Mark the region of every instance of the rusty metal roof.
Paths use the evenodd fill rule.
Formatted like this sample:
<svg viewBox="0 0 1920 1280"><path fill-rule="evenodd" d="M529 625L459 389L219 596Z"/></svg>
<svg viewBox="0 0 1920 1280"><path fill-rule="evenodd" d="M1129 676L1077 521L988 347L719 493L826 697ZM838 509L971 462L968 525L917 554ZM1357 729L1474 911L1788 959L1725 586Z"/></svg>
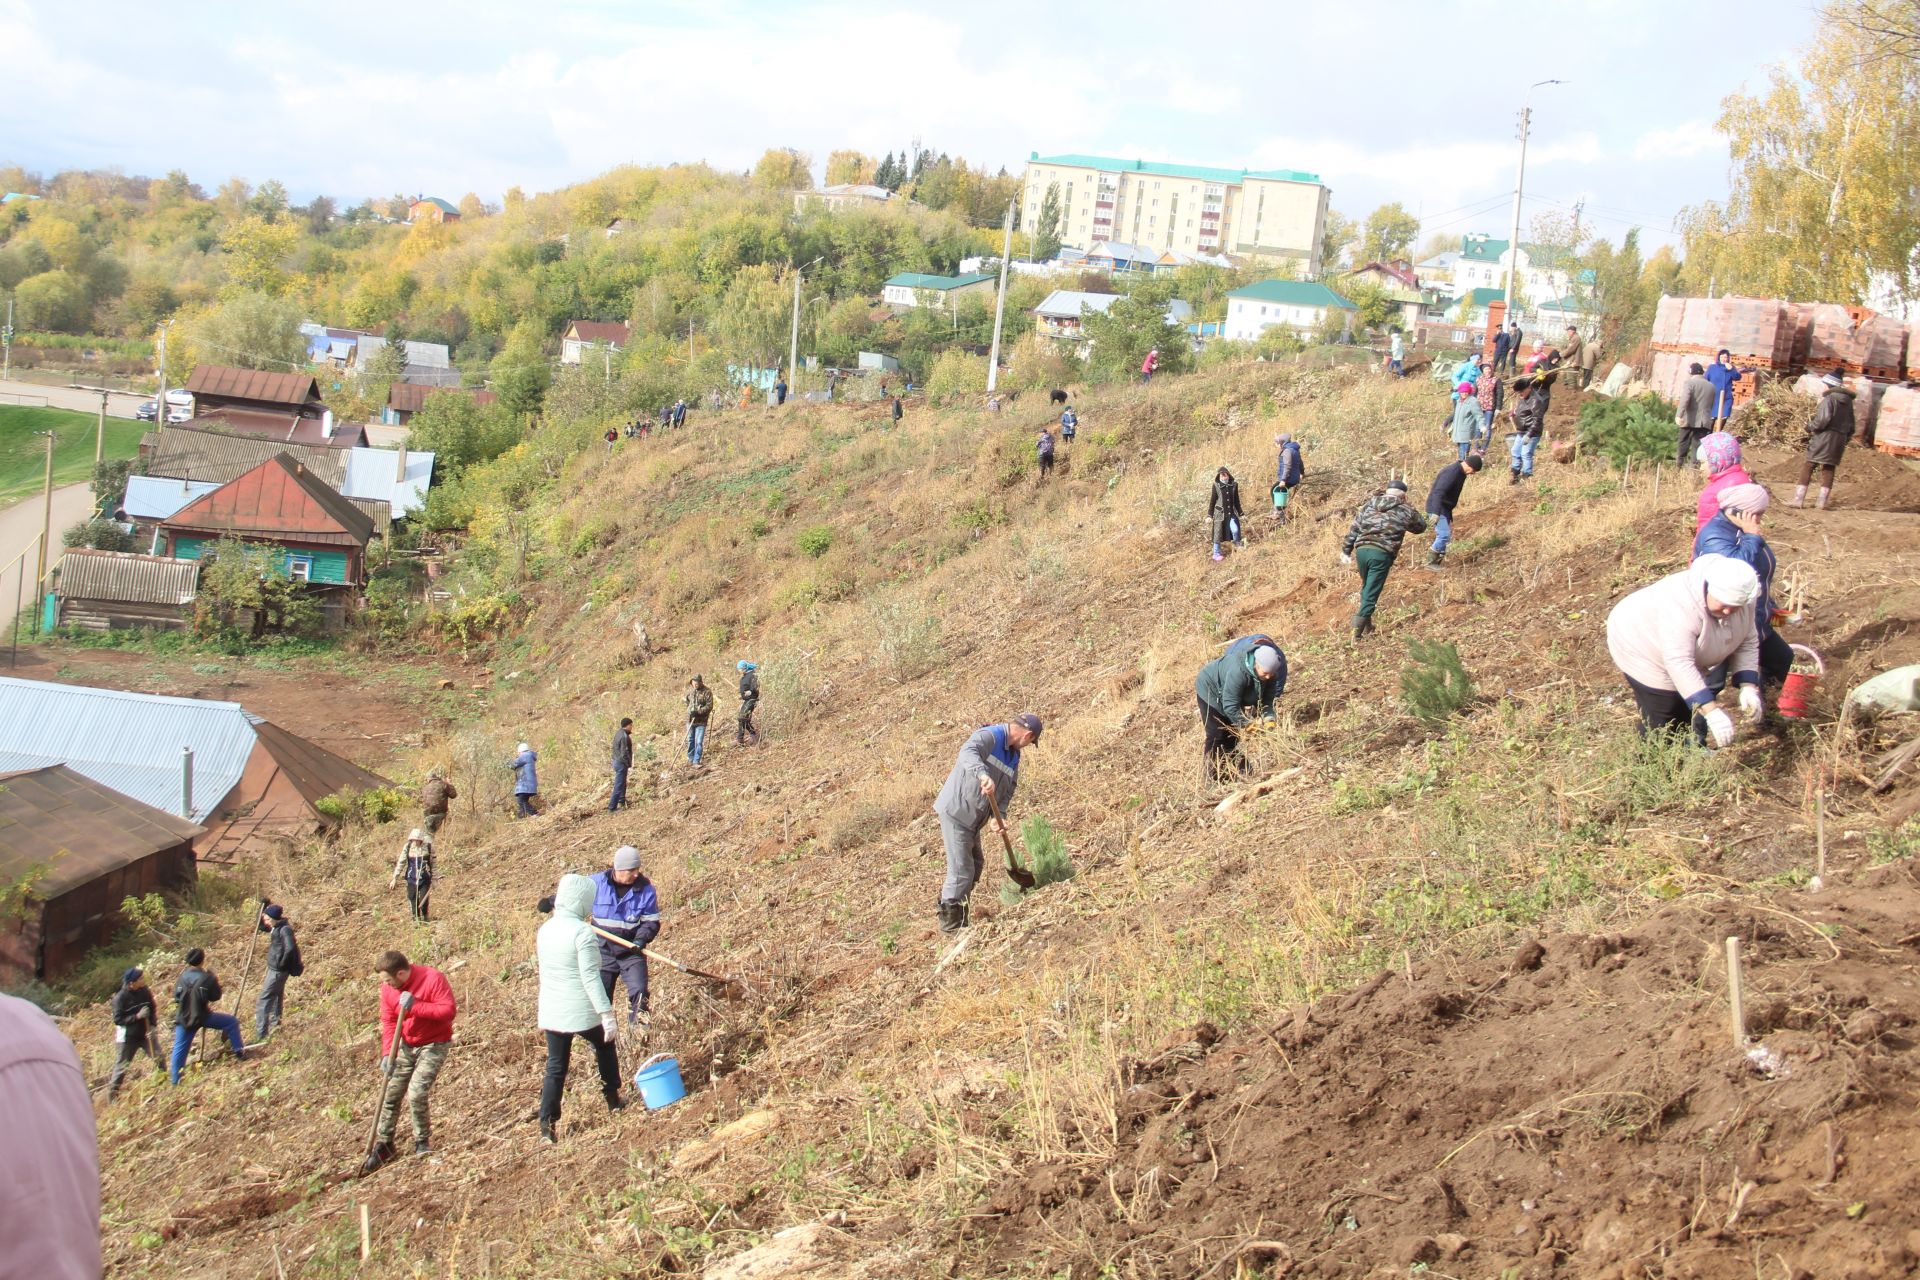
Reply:
<svg viewBox="0 0 1920 1280"><path fill-rule="evenodd" d="M186 390L195 395L210 395L297 407L322 400L316 380L312 375L291 372L277 373L214 365L197 365L187 380Z"/></svg>
<svg viewBox="0 0 1920 1280"><path fill-rule="evenodd" d="M630 331L627 324L620 322L605 322L585 320L577 320L570 323L566 336L589 343L605 343L617 347L624 347L630 339Z"/></svg>
<svg viewBox="0 0 1920 1280"><path fill-rule="evenodd" d="M258 739L310 805L323 797L346 790L363 791L390 785L385 779L314 743L290 733L265 720L254 719L253 727Z"/></svg>
<svg viewBox="0 0 1920 1280"><path fill-rule="evenodd" d="M0 882L10 883L31 875L33 896L45 902L157 853L190 842L206 829L128 797L65 766L59 764L0 774Z"/></svg>
<svg viewBox="0 0 1920 1280"><path fill-rule="evenodd" d="M167 529L327 543L350 542L364 547L371 538L375 521L290 454L283 451L217 490L187 505L162 524Z"/></svg>
<svg viewBox="0 0 1920 1280"><path fill-rule="evenodd" d="M198 562L155 556L74 548L66 552L59 563L57 592L63 598L179 606L193 602L197 592Z"/></svg>
<svg viewBox="0 0 1920 1280"><path fill-rule="evenodd" d="M287 411L252 409L224 406L207 411L190 420L193 426L218 430L241 436L261 437L276 443L291 443L340 449L362 446L366 443L365 429L358 424L334 422L330 431L323 419Z"/></svg>
<svg viewBox="0 0 1920 1280"><path fill-rule="evenodd" d="M423 408L429 395L442 391L469 396L477 406L495 403L498 395L493 391L428 385L404 381L397 381L390 386L387 405L397 412L418 412Z"/></svg>
<svg viewBox="0 0 1920 1280"><path fill-rule="evenodd" d="M258 436L238 436L194 427L170 426L146 434L140 447L148 475L225 484L250 471L283 451L300 461L329 484L338 487L344 480L349 451L294 443L284 444Z"/></svg>

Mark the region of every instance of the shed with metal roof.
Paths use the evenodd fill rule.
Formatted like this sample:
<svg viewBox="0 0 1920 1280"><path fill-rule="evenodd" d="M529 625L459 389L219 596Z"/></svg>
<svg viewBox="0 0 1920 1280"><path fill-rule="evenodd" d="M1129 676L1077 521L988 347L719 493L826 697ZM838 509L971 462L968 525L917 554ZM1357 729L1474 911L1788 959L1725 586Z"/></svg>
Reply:
<svg viewBox="0 0 1920 1280"><path fill-rule="evenodd" d="M55 587L58 624L96 631L144 627L168 630L184 629L196 594L199 565L194 561L128 553L76 548L68 550L59 562Z"/></svg>
<svg viewBox="0 0 1920 1280"><path fill-rule="evenodd" d="M285 410L298 411L305 416L317 418L325 411L316 379L311 375L293 372L279 373L207 364L195 366L184 388L193 395L196 414L224 407L272 411Z"/></svg>
<svg viewBox="0 0 1920 1280"><path fill-rule="evenodd" d="M65 765L0 772L0 882L25 887L24 910L0 920L0 977L10 981L56 976L78 962L91 947L108 942L126 924L118 908L126 897L191 885L197 876L192 843L205 829L113 790Z"/></svg>

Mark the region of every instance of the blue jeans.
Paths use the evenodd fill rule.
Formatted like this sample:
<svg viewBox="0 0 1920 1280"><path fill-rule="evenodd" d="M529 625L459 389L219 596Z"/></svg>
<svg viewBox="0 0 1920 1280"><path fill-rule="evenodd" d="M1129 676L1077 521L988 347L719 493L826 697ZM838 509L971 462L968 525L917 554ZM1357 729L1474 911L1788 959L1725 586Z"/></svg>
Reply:
<svg viewBox="0 0 1920 1280"><path fill-rule="evenodd" d="M610 812L616 810L626 802L627 781L629 769L625 767L614 767L613 772L613 781L609 807Z"/></svg>
<svg viewBox="0 0 1920 1280"><path fill-rule="evenodd" d="M702 761L707 728L706 723L690 723L688 728L686 752L690 762L698 766Z"/></svg>
<svg viewBox="0 0 1920 1280"><path fill-rule="evenodd" d="M1395 358L1389 360L1389 370L1394 376L1405 377L1403 360Z"/></svg>
<svg viewBox="0 0 1920 1280"><path fill-rule="evenodd" d="M196 1030L176 1024L169 1066L170 1083L177 1085L196 1034ZM205 1028L226 1034L236 1057L240 1057L244 1050L238 1019L230 1014L211 1012L206 1016Z"/></svg>
<svg viewBox="0 0 1920 1280"><path fill-rule="evenodd" d="M1533 474L1534 458L1539 438L1523 434L1516 434L1510 442L1510 457L1511 469L1529 477Z"/></svg>
<svg viewBox="0 0 1920 1280"><path fill-rule="evenodd" d="M1459 460L1465 460L1469 455L1472 450L1472 440L1456 442Z"/></svg>
<svg viewBox="0 0 1920 1280"><path fill-rule="evenodd" d="M1451 517L1441 514L1432 514L1432 525L1434 532L1434 539L1430 549L1432 554L1438 555L1444 553L1451 542Z"/></svg>

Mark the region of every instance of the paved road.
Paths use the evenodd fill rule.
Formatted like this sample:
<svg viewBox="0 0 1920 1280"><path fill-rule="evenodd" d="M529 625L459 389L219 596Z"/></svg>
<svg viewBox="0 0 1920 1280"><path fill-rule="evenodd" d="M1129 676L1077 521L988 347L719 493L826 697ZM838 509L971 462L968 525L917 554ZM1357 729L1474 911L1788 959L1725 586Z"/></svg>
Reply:
<svg viewBox="0 0 1920 1280"><path fill-rule="evenodd" d="M26 404L66 409L89 413L98 413L99 393L80 390L65 386L52 386L16 380L0 381L0 404ZM130 419L134 417L136 408L152 397L112 391L108 396L107 413L111 416Z"/></svg>
<svg viewBox="0 0 1920 1280"><path fill-rule="evenodd" d="M5 566L24 549L32 547L41 530L44 511L43 497L36 495L0 509L0 566ZM79 483L56 488L53 493L50 555L56 559L62 550L61 535L65 529L85 518L91 508L92 499L88 484ZM24 558L26 579L23 585L18 579L18 568L0 568L0 617L7 625L0 633L0 645L10 639L17 590L24 590L23 599L30 604L33 597L33 578L38 556L30 554Z"/></svg>

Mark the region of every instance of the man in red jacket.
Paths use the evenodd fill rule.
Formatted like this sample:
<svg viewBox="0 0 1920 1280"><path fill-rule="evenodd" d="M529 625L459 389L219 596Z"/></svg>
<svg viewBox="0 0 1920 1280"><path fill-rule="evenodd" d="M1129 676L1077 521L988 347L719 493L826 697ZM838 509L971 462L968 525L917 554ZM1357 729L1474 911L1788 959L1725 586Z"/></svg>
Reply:
<svg viewBox="0 0 1920 1280"><path fill-rule="evenodd" d="M447 1058L456 1010L454 997L445 975L428 965L412 965L404 954L390 950L380 957L375 968L383 975L380 992L382 1072L386 1082L378 1118L375 1143L361 1170L369 1174L396 1156L392 1141L397 1124L399 1103L403 1093L408 1101L416 1156L429 1152L430 1128L428 1094Z"/></svg>

